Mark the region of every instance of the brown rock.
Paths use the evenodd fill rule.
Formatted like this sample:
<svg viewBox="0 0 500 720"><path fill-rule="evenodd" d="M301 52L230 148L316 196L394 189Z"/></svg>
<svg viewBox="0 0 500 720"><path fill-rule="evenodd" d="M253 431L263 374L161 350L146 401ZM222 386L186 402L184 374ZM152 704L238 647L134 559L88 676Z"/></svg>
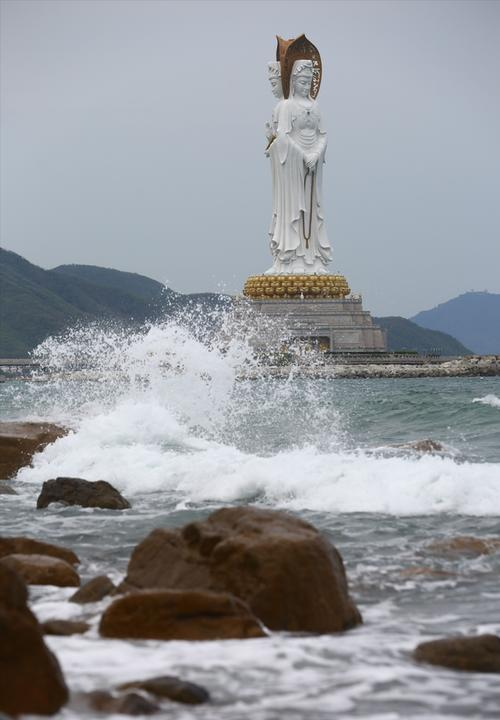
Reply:
<svg viewBox="0 0 500 720"><path fill-rule="evenodd" d="M4 565L17 572L27 584L36 585L52 585L61 587L70 586L79 586L80 580L78 574L72 566L63 560L43 555L39 555L11 554L0 559L0 564Z"/></svg>
<svg viewBox="0 0 500 720"><path fill-rule="evenodd" d="M260 637L264 634L258 622L249 609L242 601L228 594L199 591L165 591L136 592L117 599L107 608L101 619L99 630L104 637L153 639L166 640L205 640Z"/></svg>
<svg viewBox="0 0 500 720"><path fill-rule="evenodd" d="M456 537L433 542L426 546L426 550L434 554L445 555L460 555L479 556L485 554L490 554L500 550L500 538L478 538L470 536L456 536Z"/></svg>
<svg viewBox="0 0 500 720"><path fill-rule="evenodd" d="M416 566L403 569L400 573L401 576L405 578L421 577L434 579L438 580L456 577L456 573L454 573L426 566Z"/></svg>
<svg viewBox="0 0 500 720"><path fill-rule="evenodd" d="M429 439L420 440L396 445L393 447L395 447L412 451L424 454L442 453L446 450L440 442Z"/></svg>
<svg viewBox="0 0 500 720"><path fill-rule="evenodd" d="M53 619L43 622L41 626L43 633L47 635L64 636L68 636L76 634L82 634L88 631L90 627L88 623L81 621L62 620Z"/></svg>
<svg viewBox="0 0 500 720"><path fill-rule="evenodd" d="M52 443L59 438L67 434L67 430L54 424L43 423L6 422L0 424L0 480L7 479L13 477L21 467L29 465L34 454L44 449L47 445Z"/></svg>
<svg viewBox="0 0 500 720"><path fill-rule="evenodd" d="M106 691L93 691L80 698L93 710L99 713L111 714L138 715L148 715L153 714L159 711L160 707L138 694L132 693L117 697Z"/></svg>
<svg viewBox="0 0 500 720"><path fill-rule="evenodd" d="M57 660L45 645L40 627L36 619L27 606L27 589L22 579L13 571L0 563L0 712L13 716L22 714L45 715L54 714L64 705L68 698L68 692Z"/></svg>
<svg viewBox="0 0 500 720"><path fill-rule="evenodd" d="M414 657L417 661L459 670L494 673L500 673L500 638L490 633L473 637L453 637L423 643L417 646L414 652Z"/></svg>
<svg viewBox="0 0 500 720"><path fill-rule="evenodd" d="M200 704L210 700L210 696L207 690L200 686L190 682L184 681L177 677L173 676L161 676L143 680L130 682L120 685L118 689L123 690L134 688L140 689L159 697L186 704Z"/></svg>
<svg viewBox="0 0 500 720"><path fill-rule="evenodd" d="M229 593L242 599L262 622L272 630L279 630L327 633L349 629L362 622L360 614L349 595L346 576L341 556L328 540L309 524L285 513L248 507L219 509L202 522L192 523L180 529L156 529L135 548L128 566L128 574L120 589L125 590L150 588L197 589Z"/></svg>
<svg viewBox="0 0 500 720"><path fill-rule="evenodd" d="M23 555L33 554L49 556L61 559L73 565L78 565L80 561L76 554L71 550L63 547L29 538L25 537L0 537L0 558L13 554L25 554Z"/></svg>
<svg viewBox="0 0 500 720"><path fill-rule="evenodd" d="M83 604L97 602L113 592L116 588L112 581L105 575L94 577L83 585L68 599L72 602Z"/></svg>
<svg viewBox="0 0 500 720"><path fill-rule="evenodd" d="M17 495L16 491L10 485L3 481L0 481L0 495Z"/></svg>
<svg viewBox="0 0 500 720"><path fill-rule="evenodd" d="M83 507L99 508L117 510L127 509L131 507L128 501L109 483L105 481L88 481L83 479L59 477L43 483L42 490L37 502L37 509L47 508L52 503L61 503L67 505L79 505Z"/></svg>

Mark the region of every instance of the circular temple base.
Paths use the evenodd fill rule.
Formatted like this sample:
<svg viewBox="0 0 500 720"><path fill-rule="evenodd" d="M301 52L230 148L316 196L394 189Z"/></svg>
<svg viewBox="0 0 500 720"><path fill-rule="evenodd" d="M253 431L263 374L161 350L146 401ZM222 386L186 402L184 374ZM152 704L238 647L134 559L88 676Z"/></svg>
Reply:
<svg viewBox="0 0 500 720"><path fill-rule="evenodd" d="M344 276L340 275L264 275L250 276L245 283L243 292L245 296L254 299L316 298L343 298L350 293L350 289Z"/></svg>

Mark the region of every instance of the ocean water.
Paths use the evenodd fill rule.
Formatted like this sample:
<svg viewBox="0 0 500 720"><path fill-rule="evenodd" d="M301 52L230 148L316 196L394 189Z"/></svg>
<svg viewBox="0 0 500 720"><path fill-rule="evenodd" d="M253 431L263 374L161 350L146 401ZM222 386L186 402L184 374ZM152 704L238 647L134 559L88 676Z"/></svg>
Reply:
<svg viewBox="0 0 500 720"><path fill-rule="evenodd" d="M243 379L247 370L259 370L250 346L251 335L268 332L279 350L281 338L277 328L254 327L251 317L230 313L206 329L194 313L190 323L172 321L131 332L104 326L76 329L62 338L46 341L35 353L47 369L28 382L12 380L0 385L0 412L3 419L50 420L67 425L72 431L35 457L33 467L21 469L13 483L18 495L1 497L0 518L2 535L24 534L72 547L80 556L83 581L103 572L120 581L133 547L154 528L181 525L226 505L250 504L287 511L313 523L329 537L344 557L352 595L364 616L364 625L348 633L317 637L275 633L265 639L200 643L102 640L97 633L98 618L109 601L81 607L67 601L73 590L33 586L30 601L39 619L84 617L93 627L85 636L46 639L59 659L72 692L114 688L118 683L159 674L176 674L207 687L213 702L193 709L172 704L164 717L237 720L318 719L496 718L500 716L500 689L494 675L458 672L414 663L410 653L420 641L453 634L500 633L500 553L475 557L432 554L429 543L458 535L500 538L500 378L328 380L300 378L299 366L317 362L312 354L299 353L287 379ZM61 475L111 481L130 501L133 509L123 512L57 507L38 512L35 507L42 481ZM444 451L433 455L417 453L407 444L426 438L441 442ZM57 716L69 720L84 715L71 704Z"/></svg>

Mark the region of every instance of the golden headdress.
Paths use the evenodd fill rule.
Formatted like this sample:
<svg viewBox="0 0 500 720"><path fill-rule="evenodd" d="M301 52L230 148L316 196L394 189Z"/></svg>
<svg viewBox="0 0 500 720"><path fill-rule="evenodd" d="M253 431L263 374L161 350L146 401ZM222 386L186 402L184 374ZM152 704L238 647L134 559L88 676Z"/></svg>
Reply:
<svg viewBox="0 0 500 720"><path fill-rule="evenodd" d="M296 60L305 59L311 60L313 68L313 77L310 94L312 98L316 98L318 94L321 82L322 72L322 66L320 54L316 47L303 34L297 38L285 40L277 35L277 42L276 59L280 62L281 68L281 75L284 98L288 98L290 91L290 79L293 66Z"/></svg>

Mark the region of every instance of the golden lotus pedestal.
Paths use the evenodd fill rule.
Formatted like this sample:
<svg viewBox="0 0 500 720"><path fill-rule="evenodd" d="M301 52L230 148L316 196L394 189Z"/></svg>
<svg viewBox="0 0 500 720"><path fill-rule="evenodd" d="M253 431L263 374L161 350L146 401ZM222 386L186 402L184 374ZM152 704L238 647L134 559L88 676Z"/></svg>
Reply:
<svg viewBox="0 0 500 720"><path fill-rule="evenodd" d="M281 324L292 336L309 341L313 340L321 349L334 352L382 352L386 350L386 341L385 334L380 327L374 325L370 312L363 310L361 296L351 296L348 284L343 275L259 275L249 277L245 284L243 294L252 304L254 309L276 319L280 319Z"/></svg>
<svg viewBox="0 0 500 720"><path fill-rule="evenodd" d="M243 292L245 296L252 299L325 298L343 298L350 294L350 289L344 275L293 275L262 275L250 276L246 281Z"/></svg>

